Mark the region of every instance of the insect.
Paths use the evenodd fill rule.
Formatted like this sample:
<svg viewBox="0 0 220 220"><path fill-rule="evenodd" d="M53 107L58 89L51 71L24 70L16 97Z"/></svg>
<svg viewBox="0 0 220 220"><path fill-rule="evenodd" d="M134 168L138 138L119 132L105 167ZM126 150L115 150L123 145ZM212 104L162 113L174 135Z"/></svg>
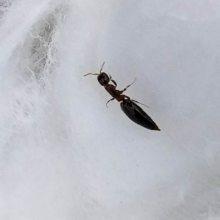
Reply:
<svg viewBox="0 0 220 220"><path fill-rule="evenodd" d="M101 86L103 86L105 89L112 97L111 99L107 101L106 106L107 106L109 102L114 100L116 99L120 104L122 110L131 120L140 125L146 128L153 130L160 130L154 121L145 113L141 107L136 104L136 103L147 106L144 104L132 99L128 96L124 94L123 94L129 87L135 83L136 79L130 84L126 86L123 90L117 90L117 83L113 80L111 76L106 73L102 71L105 63L104 61L103 63L99 72L100 73L88 73L83 76L93 75L97 76L97 79Z"/></svg>
<svg viewBox="0 0 220 220"><path fill-rule="evenodd" d="M116 81L112 79L111 75L106 74L108 73L102 72L105 62L103 62L99 73L88 73L83 76L93 75L97 75L97 79L98 81L106 90L113 98L107 101L106 106L107 106L109 102L115 100L115 99L119 102L126 100L130 100L132 99L128 96L123 94L128 88L136 82L136 79L130 84L126 86L123 90L118 90L116 89L117 85ZM135 100L131 100L138 103L144 105L144 104L139 102ZM111 83L112 81L112 85Z"/></svg>

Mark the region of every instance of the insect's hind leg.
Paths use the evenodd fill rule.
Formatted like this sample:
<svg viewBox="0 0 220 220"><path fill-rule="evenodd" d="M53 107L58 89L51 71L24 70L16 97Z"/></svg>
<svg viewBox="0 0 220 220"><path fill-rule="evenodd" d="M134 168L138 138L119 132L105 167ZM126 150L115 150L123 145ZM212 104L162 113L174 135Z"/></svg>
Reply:
<svg viewBox="0 0 220 220"><path fill-rule="evenodd" d="M148 108L149 108L149 106L145 104L135 100L132 99L130 100L136 103L140 104Z"/></svg>
<svg viewBox="0 0 220 220"><path fill-rule="evenodd" d="M114 100L116 98L112 98L106 102L106 106L108 109L108 104L109 102Z"/></svg>

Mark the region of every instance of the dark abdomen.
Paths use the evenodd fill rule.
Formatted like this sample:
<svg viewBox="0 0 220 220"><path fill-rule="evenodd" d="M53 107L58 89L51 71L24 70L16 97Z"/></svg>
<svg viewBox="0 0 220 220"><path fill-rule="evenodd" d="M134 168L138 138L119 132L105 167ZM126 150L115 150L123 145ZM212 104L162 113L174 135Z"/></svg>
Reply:
<svg viewBox="0 0 220 220"><path fill-rule="evenodd" d="M142 108L137 105L137 104L130 100L123 100L120 104L122 111L134 122L148 129L155 130L160 130L156 124L142 109Z"/></svg>

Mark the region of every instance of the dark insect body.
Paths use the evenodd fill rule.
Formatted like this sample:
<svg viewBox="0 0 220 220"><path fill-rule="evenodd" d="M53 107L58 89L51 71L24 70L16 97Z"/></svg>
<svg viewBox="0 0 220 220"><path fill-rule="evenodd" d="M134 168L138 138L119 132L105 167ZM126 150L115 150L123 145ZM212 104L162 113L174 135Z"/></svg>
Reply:
<svg viewBox="0 0 220 220"><path fill-rule="evenodd" d="M160 130L156 124L143 110L143 109L131 100L123 100L120 104L122 110L131 120L140 125L151 130L156 130L160 131Z"/></svg>
<svg viewBox="0 0 220 220"><path fill-rule="evenodd" d="M141 107L136 104L137 103L142 104L135 100L133 100L128 96L123 94L123 92L127 90L131 85L135 83L135 81L127 86L122 90L118 90L116 89L117 85L117 83L113 80L111 76L106 73L102 71L104 64L105 63L103 63L99 73L89 73L84 75L84 76L91 75L97 75L97 79L98 81L106 90L112 97L106 104L106 106L111 101L115 99L119 102L122 110L131 120L140 125L146 128L153 130L160 130L156 124L144 111Z"/></svg>

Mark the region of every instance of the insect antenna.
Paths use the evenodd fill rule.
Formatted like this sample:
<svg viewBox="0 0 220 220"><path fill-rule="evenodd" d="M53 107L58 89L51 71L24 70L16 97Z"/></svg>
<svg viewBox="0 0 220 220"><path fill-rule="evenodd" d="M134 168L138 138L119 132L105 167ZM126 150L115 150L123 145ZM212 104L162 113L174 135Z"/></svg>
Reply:
<svg viewBox="0 0 220 220"><path fill-rule="evenodd" d="M101 73L105 64L105 61L104 61L101 67L100 72Z"/></svg>
<svg viewBox="0 0 220 220"><path fill-rule="evenodd" d="M84 75L84 77L90 75L100 75L97 73L88 73Z"/></svg>

